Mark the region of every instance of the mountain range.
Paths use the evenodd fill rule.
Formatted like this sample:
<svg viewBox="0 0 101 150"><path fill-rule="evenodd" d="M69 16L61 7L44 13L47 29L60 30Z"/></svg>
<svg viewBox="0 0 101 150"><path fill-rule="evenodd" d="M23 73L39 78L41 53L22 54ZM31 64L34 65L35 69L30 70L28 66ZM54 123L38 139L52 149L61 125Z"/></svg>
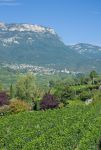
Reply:
<svg viewBox="0 0 101 150"><path fill-rule="evenodd" d="M51 68L55 68L59 69L66 68L73 71L87 72L93 70L97 70L95 71L101 72L101 47L90 44L80 43L73 45L67 45L65 44L54 30L54 29L38 25L26 24L15 24L17 23L10 24L6 24L1 22L0 25L0 63L11 64L28 64L42 66L47 66Z"/></svg>

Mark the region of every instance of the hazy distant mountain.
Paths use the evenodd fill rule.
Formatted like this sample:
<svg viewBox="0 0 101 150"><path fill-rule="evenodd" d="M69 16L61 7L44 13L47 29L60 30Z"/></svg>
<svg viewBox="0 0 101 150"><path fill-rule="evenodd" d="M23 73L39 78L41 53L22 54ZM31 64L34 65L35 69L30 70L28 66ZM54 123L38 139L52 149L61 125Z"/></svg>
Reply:
<svg viewBox="0 0 101 150"><path fill-rule="evenodd" d="M70 46L66 46L60 39L56 32L55 33L54 29L41 26L37 25L25 24L8 24L0 23L0 62L5 63L19 63L19 64L23 63L37 65L45 66L49 66L57 68L65 68L65 67L71 70L78 71L88 71L94 69L98 70L96 71L101 71L101 47L95 46L89 44L85 44L81 43L74 45Z"/></svg>
<svg viewBox="0 0 101 150"><path fill-rule="evenodd" d="M84 68L88 70L92 70L94 69L98 71L99 73L101 70L101 47L92 45L93 44L78 43L78 44L70 46L69 47L70 49L75 51L76 52L82 56L80 57L82 57L86 60L84 61L81 60L80 68L81 66L82 70Z"/></svg>

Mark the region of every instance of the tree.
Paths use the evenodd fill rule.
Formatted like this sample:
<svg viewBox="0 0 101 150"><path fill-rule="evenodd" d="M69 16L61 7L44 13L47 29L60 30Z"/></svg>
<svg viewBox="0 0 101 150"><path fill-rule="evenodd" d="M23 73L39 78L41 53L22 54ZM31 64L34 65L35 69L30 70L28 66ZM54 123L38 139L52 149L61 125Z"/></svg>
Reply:
<svg viewBox="0 0 101 150"><path fill-rule="evenodd" d="M13 98L14 97L14 93L13 86L11 83L10 88L10 98Z"/></svg>
<svg viewBox="0 0 101 150"><path fill-rule="evenodd" d="M93 70L93 71L90 72L90 77L92 81L92 84L94 84L94 78L98 77L97 76L97 72Z"/></svg>
<svg viewBox="0 0 101 150"><path fill-rule="evenodd" d="M50 80L48 85L50 89L51 88L55 86L55 82L52 80Z"/></svg>
<svg viewBox="0 0 101 150"><path fill-rule="evenodd" d="M37 89L35 83L35 79L33 75L29 74L28 74L24 76L19 79L16 84L16 95L18 98L23 100L23 99L30 102L31 100L32 102L32 98L33 100L36 96L36 93Z"/></svg>
<svg viewBox="0 0 101 150"><path fill-rule="evenodd" d="M3 89L3 86L1 82L0 84L0 91L4 90Z"/></svg>

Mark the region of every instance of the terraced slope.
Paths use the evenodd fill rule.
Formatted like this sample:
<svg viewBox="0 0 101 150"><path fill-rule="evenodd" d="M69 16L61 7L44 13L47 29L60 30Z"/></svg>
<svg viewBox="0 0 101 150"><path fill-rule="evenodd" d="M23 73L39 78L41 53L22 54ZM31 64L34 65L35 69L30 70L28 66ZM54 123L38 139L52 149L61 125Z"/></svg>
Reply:
<svg viewBox="0 0 101 150"><path fill-rule="evenodd" d="M0 118L0 150L96 150L97 148L98 141L101 136L101 102L97 102L88 106L80 105L71 105L67 108L60 109L54 110L50 110L43 112L28 112L10 116L2 118Z"/></svg>

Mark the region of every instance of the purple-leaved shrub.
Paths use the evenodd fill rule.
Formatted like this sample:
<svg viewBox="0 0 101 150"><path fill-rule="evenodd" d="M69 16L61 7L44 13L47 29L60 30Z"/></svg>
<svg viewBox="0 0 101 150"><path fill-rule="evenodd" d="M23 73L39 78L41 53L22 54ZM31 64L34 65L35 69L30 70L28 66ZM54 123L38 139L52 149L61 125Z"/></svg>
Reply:
<svg viewBox="0 0 101 150"><path fill-rule="evenodd" d="M58 102L55 96L49 93L46 93L43 97L40 103L40 107L42 110L49 109L57 108L58 106Z"/></svg>
<svg viewBox="0 0 101 150"><path fill-rule="evenodd" d="M6 93L7 92L0 92L0 106L7 105L8 103L8 97Z"/></svg>

